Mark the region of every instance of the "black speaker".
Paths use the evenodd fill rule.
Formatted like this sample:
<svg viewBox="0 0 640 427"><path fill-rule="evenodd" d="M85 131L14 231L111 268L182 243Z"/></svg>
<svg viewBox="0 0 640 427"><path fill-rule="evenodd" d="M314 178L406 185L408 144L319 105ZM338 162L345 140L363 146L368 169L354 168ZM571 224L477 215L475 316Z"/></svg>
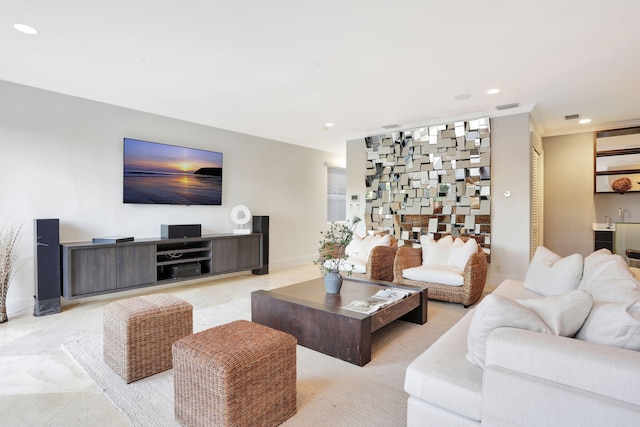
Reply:
<svg viewBox="0 0 640 427"><path fill-rule="evenodd" d="M269 216L252 216L252 233L263 233L263 238L262 243L263 267L259 269L252 270L252 273L260 275L264 274L268 274L269 252Z"/></svg>
<svg viewBox="0 0 640 427"><path fill-rule="evenodd" d="M170 238L180 238L201 237L201 224L175 225L161 224L161 236L163 239Z"/></svg>
<svg viewBox="0 0 640 427"><path fill-rule="evenodd" d="M34 222L35 247L34 251L35 263L34 316L39 316L59 313L61 309L60 294L61 296L61 272L60 253L59 230L59 219L35 219Z"/></svg>

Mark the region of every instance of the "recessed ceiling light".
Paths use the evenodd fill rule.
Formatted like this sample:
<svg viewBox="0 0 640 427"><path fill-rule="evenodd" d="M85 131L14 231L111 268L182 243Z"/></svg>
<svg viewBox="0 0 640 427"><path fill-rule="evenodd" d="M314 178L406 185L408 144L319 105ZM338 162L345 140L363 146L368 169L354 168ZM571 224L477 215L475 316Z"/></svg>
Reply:
<svg viewBox="0 0 640 427"><path fill-rule="evenodd" d="M491 89L487 90L487 94L494 95L494 94L498 94L500 91L500 89L496 88Z"/></svg>
<svg viewBox="0 0 640 427"><path fill-rule="evenodd" d="M591 122L591 119L587 118L582 118L584 119L580 119L579 122L581 124L587 124Z"/></svg>
<svg viewBox="0 0 640 427"><path fill-rule="evenodd" d="M28 25L22 24L14 24L14 29L25 34L31 35L35 35L39 32L34 28Z"/></svg>
<svg viewBox="0 0 640 427"><path fill-rule="evenodd" d="M334 125L334 123L328 122L323 125L326 127L333 127Z"/></svg>

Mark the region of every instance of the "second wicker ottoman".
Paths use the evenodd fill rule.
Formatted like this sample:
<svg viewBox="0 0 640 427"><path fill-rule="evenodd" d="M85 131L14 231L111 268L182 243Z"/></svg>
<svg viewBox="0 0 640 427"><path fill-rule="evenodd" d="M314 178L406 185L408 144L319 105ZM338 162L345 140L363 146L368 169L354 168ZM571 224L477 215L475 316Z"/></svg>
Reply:
<svg viewBox="0 0 640 427"><path fill-rule="evenodd" d="M175 418L185 426L265 426L279 425L296 413L296 338L289 334L255 323L244 320L239 320L194 334L176 341L173 346L175 409Z"/></svg>
<svg viewBox="0 0 640 427"><path fill-rule="evenodd" d="M103 312L103 357L106 364L128 383L170 369L172 365L172 344L177 340L193 333L192 305L176 297L166 294L155 294L116 301L105 306Z"/></svg>

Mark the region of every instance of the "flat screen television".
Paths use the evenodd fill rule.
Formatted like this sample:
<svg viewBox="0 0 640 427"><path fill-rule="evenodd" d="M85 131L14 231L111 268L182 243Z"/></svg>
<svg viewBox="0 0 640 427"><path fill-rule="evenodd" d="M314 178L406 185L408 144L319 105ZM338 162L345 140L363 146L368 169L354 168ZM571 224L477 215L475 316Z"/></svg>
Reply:
<svg viewBox="0 0 640 427"><path fill-rule="evenodd" d="M124 160L123 203L144 204L203 205L221 205L222 186L223 154L219 152L184 147L124 138Z"/></svg>

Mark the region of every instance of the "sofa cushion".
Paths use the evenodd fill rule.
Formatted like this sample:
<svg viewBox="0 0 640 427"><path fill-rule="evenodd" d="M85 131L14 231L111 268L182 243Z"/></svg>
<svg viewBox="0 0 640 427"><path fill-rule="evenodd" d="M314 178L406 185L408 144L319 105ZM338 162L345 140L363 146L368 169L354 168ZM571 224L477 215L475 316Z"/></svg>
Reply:
<svg viewBox="0 0 640 427"><path fill-rule="evenodd" d="M640 290L640 285L634 274L620 255L597 251L585 258L585 270L579 288L587 291L593 295L595 301L618 303L625 303L634 298L633 295L636 290Z"/></svg>
<svg viewBox="0 0 640 427"><path fill-rule="evenodd" d="M471 256L478 251L478 246L476 240L470 237L466 242L459 238L456 238L451 248L448 260L448 265L458 269L463 270Z"/></svg>
<svg viewBox="0 0 640 427"><path fill-rule="evenodd" d="M599 276L603 272L601 271L616 260L608 249L603 248L596 251L584 258L583 263L583 275L578 288L581 289L586 289L590 287L591 281Z"/></svg>
<svg viewBox="0 0 640 427"><path fill-rule="evenodd" d="M519 304L532 310L550 329L552 334L568 337L573 337L583 324L589 314L593 304L593 300L590 294L583 290L574 290L564 294L541 298L530 298L516 300Z"/></svg>
<svg viewBox="0 0 640 427"><path fill-rule="evenodd" d="M482 408L482 381L483 371L477 366L468 362L465 357L466 353L466 347L467 331L473 315L473 308L466 315L445 333L432 345L409 364L406 370L404 389L407 393L423 401L442 409L479 422L481 418Z"/></svg>
<svg viewBox="0 0 640 427"><path fill-rule="evenodd" d="M427 266L438 265L442 266L447 265L451 249L453 245L454 241L451 235L448 235L436 241L429 235L420 235L420 245L422 249L422 265Z"/></svg>
<svg viewBox="0 0 640 427"><path fill-rule="evenodd" d="M526 272L524 283L525 288L542 295L547 296L561 294L577 288L582 277L583 261L582 255L578 254L574 254L563 258L543 246L539 246L536 251L532 259Z"/></svg>
<svg viewBox="0 0 640 427"><path fill-rule="evenodd" d="M551 331L541 318L536 315L533 311L510 299L490 294L485 297L477 306L467 334L467 344L468 352L466 358L472 363L484 369L485 354L486 352L486 341L489 334L495 329L501 327L513 327L535 331L539 332L550 333Z"/></svg>
<svg viewBox="0 0 640 427"><path fill-rule="evenodd" d="M539 297L543 296L524 288L522 281L510 279L505 279L492 293L492 295L496 295L514 300L526 298L531 298Z"/></svg>
<svg viewBox="0 0 640 427"><path fill-rule="evenodd" d="M597 344L612 346L633 350L640 351L640 299L621 303L596 302L584 324L576 335L576 338L582 340Z"/></svg>
<svg viewBox="0 0 640 427"><path fill-rule="evenodd" d="M404 269L401 275L406 279L424 282L434 283L452 286L462 286L464 282L463 272L455 268L445 265L434 265L432 266L421 266Z"/></svg>

